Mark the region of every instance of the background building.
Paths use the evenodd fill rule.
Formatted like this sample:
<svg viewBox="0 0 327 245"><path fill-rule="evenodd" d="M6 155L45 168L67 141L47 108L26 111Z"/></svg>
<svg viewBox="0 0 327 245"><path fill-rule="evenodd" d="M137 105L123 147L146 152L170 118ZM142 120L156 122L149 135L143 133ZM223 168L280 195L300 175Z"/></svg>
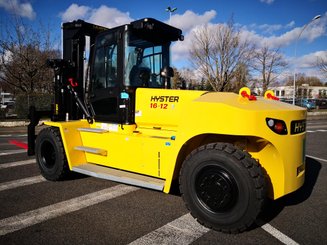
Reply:
<svg viewBox="0 0 327 245"><path fill-rule="evenodd" d="M312 99L327 98L327 87L321 86L310 86L307 84L302 84L301 86L297 86L296 91L296 98L307 98ZM281 99L292 99L293 97L294 90L293 86L281 86L277 87L272 87L269 89L273 90L276 96Z"/></svg>

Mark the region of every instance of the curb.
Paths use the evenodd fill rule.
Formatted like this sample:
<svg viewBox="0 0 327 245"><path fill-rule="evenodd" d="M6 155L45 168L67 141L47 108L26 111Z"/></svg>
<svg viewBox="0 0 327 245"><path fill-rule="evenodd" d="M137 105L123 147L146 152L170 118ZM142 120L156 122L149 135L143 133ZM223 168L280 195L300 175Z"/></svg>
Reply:
<svg viewBox="0 0 327 245"><path fill-rule="evenodd" d="M22 120L20 121L0 121L0 128L3 127L20 127L29 126L27 125L31 122L23 120ZM43 125L43 123L47 120L40 120L38 126Z"/></svg>
<svg viewBox="0 0 327 245"><path fill-rule="evenodd" d="M27 121L0 121L0 127L13 127L26 126L30 123Z"/></svg>
<svg viewBox="0 0 327 245"><path fill-rule="evenodd" d="M307 115L307 119L310 120L314 119L317 120L327 119L327 112L308 112Z"/></svg>

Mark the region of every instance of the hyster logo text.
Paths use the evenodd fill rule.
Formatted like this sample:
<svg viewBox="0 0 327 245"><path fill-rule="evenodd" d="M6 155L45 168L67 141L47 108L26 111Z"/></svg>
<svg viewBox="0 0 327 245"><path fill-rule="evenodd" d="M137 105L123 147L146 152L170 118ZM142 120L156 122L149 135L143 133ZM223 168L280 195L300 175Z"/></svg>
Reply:
<svg viewBox="0 0 327 245"><path fill-rule="evenodd" d="M292 121L291 124L291 134L296 134L300 133L305 132L306 128L306 121L304 120L301 120L297 121Z"/></svg>
<svg viewBox="0 0 327 245"><path fill-rule="evenodd" d="M295 133L302 132L305 130L305 122L299 122L301 123L296 123L294 126L294 131Z"/></svg>
<svg viewBox="0 0 327 245"><path fill-rule="evenodd" d="M151 102L178 102L179 100L179 96L151 96Z"/></svg>

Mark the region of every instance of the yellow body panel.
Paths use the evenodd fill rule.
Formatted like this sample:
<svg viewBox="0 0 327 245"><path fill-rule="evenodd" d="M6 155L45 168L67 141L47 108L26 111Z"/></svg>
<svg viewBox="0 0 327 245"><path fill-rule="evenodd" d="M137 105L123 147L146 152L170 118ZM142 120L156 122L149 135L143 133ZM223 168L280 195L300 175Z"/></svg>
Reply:
<svg viewBox="0 0 327 245"><path fill-rule="evenodd" d="M58 122L50 122L52 121L45 122L46 125L51 126L58 127L60 130L67 159L70 169L74 166L76 166L86 162L86 159L84 154L75 154L75 152L74 147L78 145L82 145L82 142L80 134L76 129L78 128L76 127L87 127L88 125L87 121L86 120L82 120L80 121Z"/></svg>
<svg viewBox="0 0 327 245"><path fill-rule="evenodd" d="M233 143L246 150L258 161L265 170L269 184L269 197L275 199L287 194L299 188L304 183L304 164L305 132L293 135L289 133L291 121L306 119L306 111L301 108L277 101L259 98L254 102L233 93L211 93L199 91L168 90L139 88L136 92L135 119L135 125L122 125L97 122L89 125L85 120L70 122L48 122L47 125L59 127L62 137L70 168L88 162L134 172L159 178L165 180L164 192L169 192L173 178L178 174L179 167L178 163L183 161L183 149L188 148L187 152L192 151L192 146L197 147L210 138L210 142L214 140ZM278 135L266 126L266 117L283 120L288 128L288 135ZM75 149L76 146L82 146L100 148L106 150L107 155L100 155L82 152ZM101 133L86 132L78 130L78 128L97 128L107 130Z"/></svg>

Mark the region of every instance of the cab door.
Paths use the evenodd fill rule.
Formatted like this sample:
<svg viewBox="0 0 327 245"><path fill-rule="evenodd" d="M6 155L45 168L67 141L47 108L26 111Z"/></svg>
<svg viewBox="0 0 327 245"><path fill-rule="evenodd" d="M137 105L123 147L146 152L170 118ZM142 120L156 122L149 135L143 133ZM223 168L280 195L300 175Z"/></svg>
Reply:
<svg viewBox="0 0 327 245"><path fill-rule="evenodd" d="M120 62L118 53L119 49L119 45L117 37L117 32L106 32L97 39L93 60L93 66L91 70L91 101L92 107L95 113L95 119L98 121L105 121L115 123L120 123L119 116L119 97L120 91L119 76Z"/></svg>

